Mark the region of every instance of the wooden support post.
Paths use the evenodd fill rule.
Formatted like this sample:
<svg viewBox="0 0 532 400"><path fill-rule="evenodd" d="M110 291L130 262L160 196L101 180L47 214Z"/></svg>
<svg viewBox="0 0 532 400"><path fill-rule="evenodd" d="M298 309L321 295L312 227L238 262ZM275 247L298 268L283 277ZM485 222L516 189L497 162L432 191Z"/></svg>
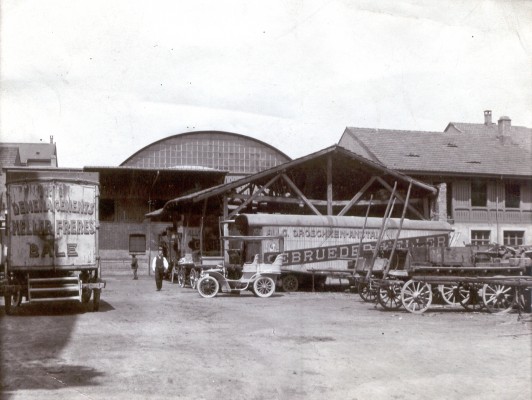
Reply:
<svg viewBox="0 0 532 400"><path fill-rule="evenodd" d="M405 217L412 186L412 182L410 182L407 193L405 202L403 207L403 211L398 229L396 235L388 263L385 269L384 275L388 275L387 274L391 266L391 264L394 254L396 250L397 244Z"/></svg>
<svg viewBox="0 0 532 400"><path fill-rule="evenodd" d="M377 257L378 252L384 231L389 217L390 217L393 210L393 206L395 203L395 195L397 186L397 182L395 182L385 213L378 238L372 257L368 270L366 278L369 282L371 276L375 261Z"/></svg>
<svg viewBox="0 0 532 400"><path fill-rule="evenodd" d="M366 214L362 231L359 243L359 245L356 258L354 268L356 272L356 270L357 265L362 249L363 241L367 224L367 220L369 215L371 204L373 197L373 195L371 195L366 213Z"/></svg>
<svg viewBox="0 0 532 400"><path fill-rule="evenodd" d="M327 157L327 169L326 173L327 181L327 215L331 216L333 213L332 203L333 199L332 173L332 156L329 154Z"/></svg>
<svg viewBox="0 0 532 400"><path fill-rule="evenodd" d="M203 254L203 241L204 223L208 199L207 197L204 201L202 211L202 215L200 221L200 255L202 258Z"/></svg>
<svg viewBox="0 0 532 400"><path fill-rule="evenodd" d="M224 195L223 200L223 209L222 213L223 217L223 220L227 220L228 218L228 200L227 195Z"/></svg>

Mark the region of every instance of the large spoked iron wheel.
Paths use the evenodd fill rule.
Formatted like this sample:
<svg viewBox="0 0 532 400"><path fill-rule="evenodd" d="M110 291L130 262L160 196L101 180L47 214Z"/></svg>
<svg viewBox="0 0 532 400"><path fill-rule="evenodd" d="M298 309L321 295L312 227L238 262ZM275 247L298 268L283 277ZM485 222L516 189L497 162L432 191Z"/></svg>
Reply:
<svg viewBox="0 0 532 400"><path fill-rule="evenodd" d="M197 288L200 295L205 298L210 298L215 297L219 290L219 285L218 280L208 275L203 277L197 281Z"/></svg>
<svg viewBox="0 0 532 400"><path fill-rule="evenodd" d="M432 289L430 284L418 281L410 280L403 285L401 292L401 298L403 306L410 312L416 314L420 314L426 311L429 307L432 301Z"/></svg>
<svg viewBox="0 0 532 400"><path fill-rule="evenodd" d="M483 287L483 293L482 293L484 304L490 313L502 313L510 311L513 307L515 298L515 289L510 286L499 284L485 284Z"/></svg>
<svg viewBox="0 0 532 400"><path fill-rule="evenodd" d="M395 310L401 307L402 304L401 299L401 285L393 283L394 284L385 284L377 289L377 298L378 302L384 309L389 310Z"/></svg>
<svg viewBox="0 0 532 400"><path fill-rule="evenodd" d="M297 276L293 274L288 274L282 278L282 287L285 292L295 292L297 291L299 286L299 282Z"/></svg>
<svg viewBox="0 0 532 400"><path fill-rule="evenodd" d="M257 297L266 298L271 296L275 291L275 283L273 279L269 277L260 277L253 282L253 292Z"/></svg>
<svg viewBox="0 0 532 400"><path fill-rule="evenodd" d="M364 302L375 302L377 299L377 289L371 279L367 282L359 282L357 288L358 293Z"/></svg>
<svg viewBox="0 0 532 400"><path fill-rule="evenodd" d="M443 284L438 286L438 289L440 293L441 297L445 303L452 306L456 306L460 305L462 301L467 301L470 292L458 284Z"/></svg>

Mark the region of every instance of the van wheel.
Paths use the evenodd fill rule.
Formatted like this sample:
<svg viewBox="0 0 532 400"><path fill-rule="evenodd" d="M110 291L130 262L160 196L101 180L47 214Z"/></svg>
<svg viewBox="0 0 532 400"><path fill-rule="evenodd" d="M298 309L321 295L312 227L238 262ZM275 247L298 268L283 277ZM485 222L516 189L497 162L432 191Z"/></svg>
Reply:
<svg viewBox="0 0 532 400"><path fill-rule="evenodd" d="M14 307L18 307L21 305L23 297L23 291L19 289L16 290L11 292L11 306ZM19 279L15 278L12 282L12 284L19 287L23 286L20 281Z"/></svg>
<svg viewBox="0 0 532 400"><path fill-rule="evenodd" d="M93 292L93 311L95 312L99 311L101 289L94 289Z"/></svg>
<svg viewBox="0 0 532 400"><path fill-rule="evenodd" d="M298 289L299 284L297 276L293 274L288 274L282 278L282 286L284 291L287 292L296 292Z"/></svg>
<svg viewBox="0 0 532 400"><path fill-rule="evenodd" d="M12 304L14 307L18 307L21 305L23 296L22 295L22 291L20 290L16 290L12 295Z"/></svg>
<svg viewBox="0 0 532 400"><path fill-rule="evenodd" d="M5 313L7 315L11 315L11 308L12 296L10 295L5 295L4 298L5 307L4 305Z"/></svg>
<svg viewBox="0 0 532 400"><path fill-rule="evenodd" d="M87 303L90 301L92 293L92 290L90 289L82 289L82 293L81 297L82 303L86 304Z"/></svg>

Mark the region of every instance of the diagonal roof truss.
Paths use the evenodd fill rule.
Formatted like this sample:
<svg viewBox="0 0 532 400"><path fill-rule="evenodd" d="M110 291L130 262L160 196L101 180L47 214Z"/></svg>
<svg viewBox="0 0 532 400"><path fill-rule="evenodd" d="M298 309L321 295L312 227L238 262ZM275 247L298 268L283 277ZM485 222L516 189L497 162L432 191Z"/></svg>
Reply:
<svg viewBox="0 0 532 400"><path fill-rule="evenodd" d="M196 205L199 210L199 204L218 197L218 204L223 204L223 218L230 218L240 212L250 212L250 207L259 211L292 214L297 213L302 214L307 213L319 215L356 215L365 213L371 196L373 207L385 206L396 182L399 188L395 196L399 203L405 202L407 188L412 187L412 197L406 206L414 217L425 220L428 216L429 199L437 194L436 188L398 172L389 169L378 162L369 160L342 147L336 145L261 172L224 184L216 186L170 200L162 208L146 215L149 217L156 217ZM262 211L258 205L264 206Z"/></svg>

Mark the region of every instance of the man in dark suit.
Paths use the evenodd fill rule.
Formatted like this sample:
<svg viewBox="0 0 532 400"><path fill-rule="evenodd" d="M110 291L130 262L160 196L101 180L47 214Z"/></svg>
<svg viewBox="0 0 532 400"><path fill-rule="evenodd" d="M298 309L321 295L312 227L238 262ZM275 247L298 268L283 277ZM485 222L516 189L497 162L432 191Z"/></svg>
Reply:
<svg viewBox="0 0 532 400"><path fill-rule="evenodd" d="M155 279L157 291L160 291L162 287L162 283L164 274L168 269L168 262L163 254L163 250L162 246L158 246L158 254L152 261L152 270L155 274Z"/></svg>

